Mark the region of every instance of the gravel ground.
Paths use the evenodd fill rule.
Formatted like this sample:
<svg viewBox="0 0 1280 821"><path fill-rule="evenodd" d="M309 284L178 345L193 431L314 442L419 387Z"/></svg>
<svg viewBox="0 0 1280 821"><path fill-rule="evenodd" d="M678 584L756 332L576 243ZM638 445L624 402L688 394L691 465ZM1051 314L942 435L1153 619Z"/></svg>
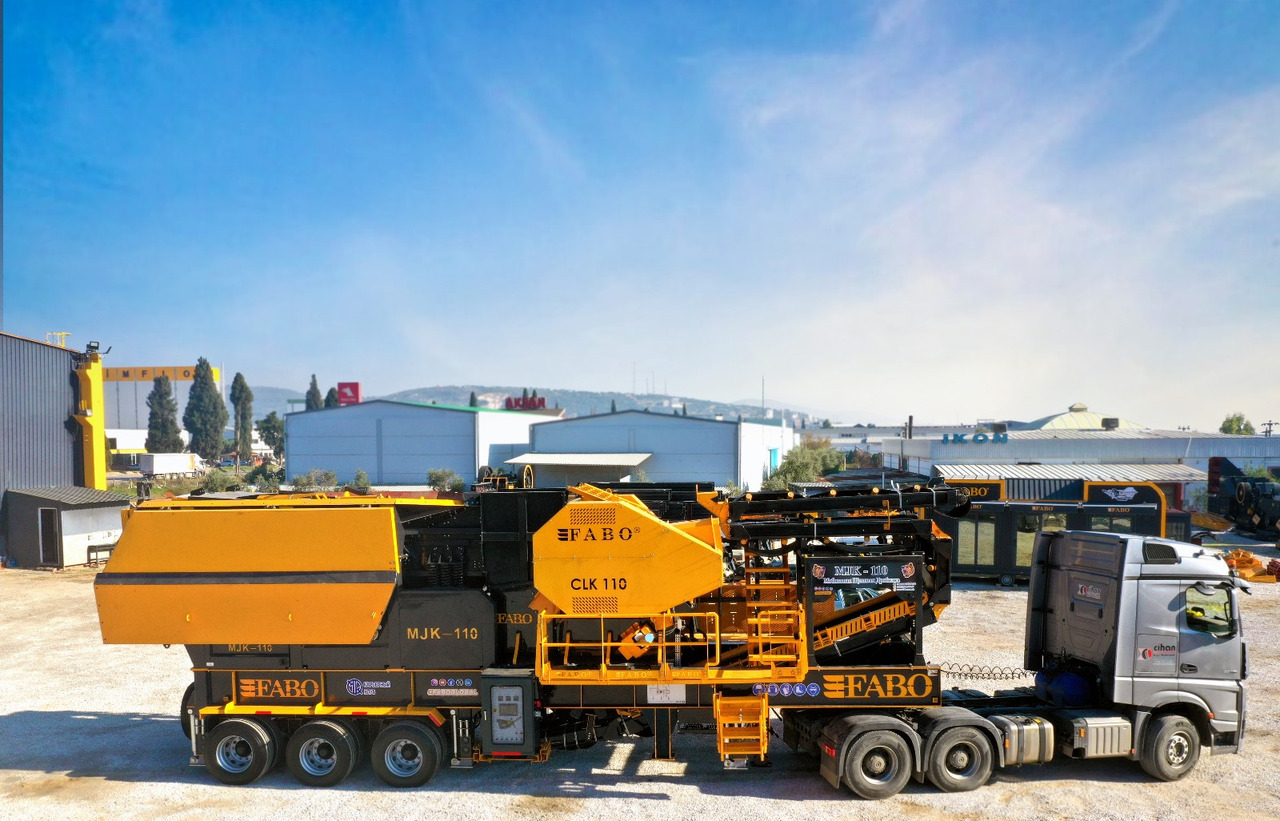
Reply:
<svg viewBox="0 0 1280 821"><path fill-rule="evenodd" d="M181 648L101 645L92 593L93 570L75 569L60 573L0 570L0 699L0 799L5 819L202 817L215 813L255 819L284 815L334 818L419 817L534 819L603 818L653 819L906 817L914 819L1005 818L1280 819L1280 585L1257 584L1242 605L1250 656L1248 733L1243 754L1205 758L1184 781L1166 784L1150 780L1135 763L1125 761L1055 762L997 772L985 788L968 794L944 794L914 782L893 799L871 804L831 788L817 775L814 761L793 754L775 738L769 768L726 772L719 768L713 735L681 735L676 738L677 762L648 761L651 745L642 740L613 740L580 752L554 752L549 764L482 764L470 771L444 769L423 789L404 791L384 787L365 765L337 789L302 788L284 771L275 771L251 787L225 787L187 763L188 748L176 718L177 704L189 678L187 657ZM1026 588L1000 589L964 582L940 623L926 631L927 656L933 661L1020 667ZM991 683L947 679L947 685L994 689ZM1274 547L1254 546L1259 556L1280 556Z"/></svg>

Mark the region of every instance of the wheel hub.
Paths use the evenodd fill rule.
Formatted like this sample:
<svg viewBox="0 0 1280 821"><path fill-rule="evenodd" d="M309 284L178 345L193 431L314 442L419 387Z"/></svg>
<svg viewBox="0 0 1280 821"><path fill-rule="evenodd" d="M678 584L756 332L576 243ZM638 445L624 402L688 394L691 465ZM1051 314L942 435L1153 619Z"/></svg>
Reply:
<svg viewBox="0 0 1280 821"><path fill-rule="evenodd" d="M384 758L387 769L399 777L404 778L410 777L417 773L422 767L422 759L421 752L417 745L410 741L401 739L394 742L388 746Z"/></svg>
<svg viewBox="0 0 1280 821"><path fill-rule="evenodd" d="M328 775L336 766L336 752L333 746L323 739L310 739L302 745L299 755L299 765L310 775L317 777Z"/></svg>
<svg viewBox="0 0 1280 821"><path fill-rule="evenodd" d="M247 740L239 736L228 736L218 744L215 755L219 766L228 773L241 773L245 771L251 766L253 759L253 750Z"/></svg>

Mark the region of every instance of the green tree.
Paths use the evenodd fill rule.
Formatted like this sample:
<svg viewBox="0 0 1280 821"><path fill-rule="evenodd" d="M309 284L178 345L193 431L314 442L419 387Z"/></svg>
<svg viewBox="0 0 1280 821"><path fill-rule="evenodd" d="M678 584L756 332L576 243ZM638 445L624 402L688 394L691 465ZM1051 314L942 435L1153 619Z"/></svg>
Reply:
<svg viewBox="0 0 1280 821"><path fill-rule="evenodd" d="M615 400L611 400L611 406L610 413L617 413L618 409L617 408L616 398Z"/></svg>
<svg viewBox="0 0 1280 821"><path fill-rule="evenodd" d="M450 469L444 468L437 468L428 470L427 481L428 485L438 491L445 491L462 492L467 488L463 479Z"/></svg>
<svg viewBox="0 0 1280 821"><path fill-rule="evenodd" d="M840 469L844 463L844 457L841 452L832 447L829 439L807 434L802 439L800 445L788 452L781 463L762 484L762 490L787 490L789 484L795 482L812 482L822 476Z"/></svg>
<svg viewBox="0 0 1280 821"><path fill-rule="evenodd" d="M351 487L358 492L364 494L368 494L371 489L371 484L367 472L362 469L356 469Z"/></svg>
<svg viewBox="0 0 1280 821"><path fill-rule="evenodd" d="M199 455L208 462L216 462L222 452L225 428L229 419L229 414L213 378L212 369L207 359L199 357L183 418L184 426L191 436L189 450Z"/></svg>
<svg viewBox="0 0 1280 821"><path fill-rule="evenodd" d="M220 468L214 468L206 473L201 481L200 489L207 493L222 492L235 489L239 486L240 480L234 473Z"/></svg>
<svg viewBox="0 0 1280 821"><path fill-rule="evenodd" d="M476 394L473 390L470 394L469 403L469 407L478 407L478 399Z"/></svg>
<svg viewBox="0 0 1280 821"><path fill-rule="evenodd" d="M281 458L284 453L285 430L284 420L273 410L263 419L257 421L256 425L263 442L272 449L276 458Z"/></svg>
<svg viewBox="0 0 1280 821"><path fill-rule="evenodd" d="M305 395L305 410L310 411L319 409L323 407L323 398L318 385L316 375L312 373L311 378L310 385Z"/></svg>
<svg viewBox="0 0 1280 821"><path fill-rule="evenodd" d="M1246 435L1250 436L1255 435L1256 432L1254 427L1241 412L1236 412L1226 417L1220 428L1220 433L1235 435Z"/></svg>
<svg viewBox="0 0 1280 821"><path fill-rule="evenodd" d="M253 403L253 393L242 374L237 372L233 380L230 396L234 409L235 448L238 462L252 461Z"/></svg>
<svg viewBox="0 0 1280 821"><path fill-rule="evenodd" d="M331 387L326 394L323 401L323 408L329 408L338 407L340 404L338 391L337 391L336 387Z"/></svg>
<svg viewBox="0 0 1280 821"><path fill-rule="evenodd" d="M166 375L154 378L152 390L148 396L147 403L149 411L148 432L145 443L146 450L150 453L171 453L182 452L184 448L177 416L177 405L172 390L170 380Z"/></svg>
<svg viewBox="0 0 1280 821"><path fill-rule="evenodd" d="M278 492L280 482L284 480L283 470L274 468L264 463L255 467L246 474L244 481L248 484L254 485L260 493L273 493Z"/></svg>

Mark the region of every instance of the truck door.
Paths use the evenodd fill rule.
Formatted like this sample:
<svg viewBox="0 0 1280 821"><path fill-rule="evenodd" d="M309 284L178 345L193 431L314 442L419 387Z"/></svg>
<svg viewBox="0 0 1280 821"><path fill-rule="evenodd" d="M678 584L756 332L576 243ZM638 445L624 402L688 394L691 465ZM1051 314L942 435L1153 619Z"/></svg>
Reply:
<svg viewBox="0 0 1280 821"><path fill-rule="evenodd" d="M1180 691L1203 700L1213 715L1212 723L1217 732L1234 732L1239 719L1243 651L1240 621L1235 606L1234 591L1227 585L1214 585L1201 581L1185 586L1182 598L1183 607L1179 619L1179 638L1178 671Z"/></svg>
<svg viewBox="0 0 1280 821"><path fill-rule="evenodd" d="M1131 703L1144 707L1152 707L1177 698L1179 680L1177 670L1180 639L1180 611L1182 607L1182 582L1170 578L1148 577L1140 580L1136 588L1138 593L1135 620L1136 627L1134 649L1132 660L1132 686ZM1117 676L1122 676L1125 672L1118 659Z"/></svg>

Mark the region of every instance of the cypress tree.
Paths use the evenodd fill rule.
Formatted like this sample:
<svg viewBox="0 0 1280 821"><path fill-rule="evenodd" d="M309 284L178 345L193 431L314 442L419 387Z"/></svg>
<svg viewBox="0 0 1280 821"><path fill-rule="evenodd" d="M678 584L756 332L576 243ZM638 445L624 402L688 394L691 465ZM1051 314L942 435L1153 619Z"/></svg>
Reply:
<svg viewBox="0 0 1280 821"><path fill-rule="evenodd" d="M469 403L469 407L478 407L478 399L476 394L473 390L470 394Z"/></svg>
<svg viewBox="0 0 1280 821"><path fill-rule="evenodd" d="M338 391L337 391L336 387L331 387L324 397L323 403L323 407L326 408L338 407L340 404Z"/></svg>
<svg viewBox="0 0 1280 821"><path fill-rule="evenodd" d="M611 408L610 413L617 413L617 407L616 400L611 400Z"/></svg>
<svg viewBox="0 0 1280 821"><path fill-rule="evenodd" d="M252 439L253 425L252 410L253 394L242 373L237 372L234 378L230 393L230 398L234 408L234 425L236 440L237 461L252 461Z"/></svg>
<svg viewBox="0 0 1280 821"><path fill-rule="evenodd" d="M170 380L166 375L154 378L153 387L146 401L149 410L148 429L145 447L149 453L174 453L183 451L183 443L177 416L177 405L172 390Z"/></svg>
<svg viewBox="0 0 1280 821"><path fill-rule="evenodd" d="M310 411L319 409L323 407L323 398L320 392L315 374L312 374L310 385L305 396L305 410Z"/></svg>
<svg viewBox="0 0 1280 821"><path fill-rule="evenodd" d="M223 435L229 416L224 402L213 379L212 368L207 360L201 356L198 360L183 419L184 426L191 435L190 450L209 462L216 462L222 452L224 443Z"/></svg>

